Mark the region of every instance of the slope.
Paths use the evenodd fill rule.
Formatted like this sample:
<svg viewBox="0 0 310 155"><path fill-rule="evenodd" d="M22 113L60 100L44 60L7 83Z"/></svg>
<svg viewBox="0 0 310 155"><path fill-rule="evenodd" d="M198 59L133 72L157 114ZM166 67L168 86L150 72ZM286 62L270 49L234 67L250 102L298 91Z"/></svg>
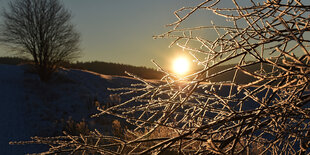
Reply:
<svg viewBox="0 0 310 155"><path fill-rule="evenodd" d="M70 121L77 122L81 122L85 120L90 123L85 126L91 129L98 128L103 132L110 132L112 118L103 118L103 120L91 120L89 116L96 112L96 106L101 106L117 102L111 99L111 93L106 89L108 88L128 86L132 83L138 82L130 78L118 76L109 76L81 70L73 69L60 69L53 77L51 82L45 83L41 82L38 76L32 72L28 65L23 65L17 66L11 65L0 65L0 120L1 124L0 129L0 154L13 155L28 153L40 152L41 149L46 150L45 146L33 146L29 145L23 146L13 146L9 145L10 141L30 140L30 136L52 136L61 135L62 130L64 130Z"/></svg>

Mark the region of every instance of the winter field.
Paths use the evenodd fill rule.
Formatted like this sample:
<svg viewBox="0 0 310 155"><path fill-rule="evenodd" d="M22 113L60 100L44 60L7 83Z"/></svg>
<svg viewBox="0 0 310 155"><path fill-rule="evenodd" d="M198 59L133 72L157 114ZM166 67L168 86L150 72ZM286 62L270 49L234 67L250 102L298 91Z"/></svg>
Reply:
<svg viewBox="0 0 310 155"><path fill-rule="evenodd" d="M79 70L73 70L61 69L53 78L50 83L45 83L41 82L38 76L30 71L28 66L22 65L18 66L10 65L0 65L0 90L1 106L0 110L1 130L0 150L1 154L10 155L14 155L38 152L46 150L46 146L34 145L27 145L23 146L19 145L9 145L10 141L30 140L31 136L54 136L62 134L60 130L64 129L68 122L83 122L83 120L90 122L88 127L91 129L96 128L100 129L102 133L110 134L111 123L112 119L108 118L94 119L90 120L90 116L96 112L96 106L108 105L115 104L121 100L113 99L113 95L106 88L110 88L127 86L136 81L130 78L113 76L103 75L87 71Z"/></svg>
<svg viewBox="0 0 310 155"><path fill-rule="evenodd" d="M99 112L97 109L98 106L104 109L128 100L131 96L119 96L109 90L109 88L124 88L128 87L132 84L139 83L139 81L128 77L104 75L84 70L60 68L58 72L54 74L51 81L46 83L42 82L37 74L33 73L28 65L0 65L0 79L1 125L0 150L1 154L10 155L16 155L28 153L36 153L43 152L48 150L47 146L39 145L9 145L9 141L29 141L32 136L49 137L63 135L62 130L72 135L77 135L80 133L87 133L95 129L104 135L115 135L113 126L114 122L117 118L109 115L103 115L97 118L91 118L91 116ZM229 84L221 86L217 85L211 86L206 83L201 84L206 86L202 89L196 89L197 93L207 90L216 90L215 92L222 97L228 96L230 88ZM254 101L250 99L242 105L242 111L254 111L260 106ZM189 110L193 110L191 106L187 105L177 110L176 113L186 114ZM211 119L216 117L216 113L209 112L205 115ZM259 98L263 98L267 91L263 91L255 95ZM245 97L243 90L235 98L241 98ZM267 139L272 139L272 136L265 134L262 136ZM221 109L222 105L217 105L215 101L214 107ZM212 100L213 96L206 96L206 100ZM182 122L178 126L186 125L189 122ZM159 118L162 113L158 113L154 118ZM157 85L157 81L147 81ZM298 149L298 144L291 146ZM252 87L247 90L255 89L258 87ZM123 127L123 121L119 127ZM235 87L232 91L237 91ZM122 112L122 108L118 111ZM213 105L213 102L208 103ZM234 107L234 105L229 106Z"/></svg>

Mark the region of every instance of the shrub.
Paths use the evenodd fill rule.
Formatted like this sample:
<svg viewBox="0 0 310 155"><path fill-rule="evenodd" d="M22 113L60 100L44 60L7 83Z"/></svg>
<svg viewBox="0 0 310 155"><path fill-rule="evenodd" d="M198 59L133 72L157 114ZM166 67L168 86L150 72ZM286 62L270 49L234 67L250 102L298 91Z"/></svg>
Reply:
<svg viewBox="0 0 310 155"><path fill-rule="evenodd" d="M158 68L167 74L161 79L167 83L154 84L134 76L142 84L135 84L130 88L115 89L116 91L125 90L121 95L136 94L132 98L120 104L104 109L98 109L101 111L93 117L105 114L110 114L124 119L135 128L128 130L134 134L129 139L103 136L96 132L90 135L93 139L106 138L109 143L105 145L86 145L99 153L124 154L136 153L141 154L159 154L168 151L183 154L241 154L254 152L253 147L262 146L257 151L262 154L304 154L309 153L309 122L310 115L309 111L310 97L309 91L310 65L309 39L305 33L310 31L309 19L308 14L310 8L301 1L266 0L265 2L238 2L233 0L234 7L228 8L221 7L228 1L214 0L204 0L199 4L192 7L184 7L176 11L175 14L178 20L170 25L173 29L155 38L174 38L175 40L172 44L180 47L192 55L195 62L201 66L201 70L185 77L180 77L164 70L158 64ZM184 23L198 11L209 11L232 22L221 26L213 24L187 28ZM236 61L238 64L212 74L208 72L217 66ZM229 80L213 82L209 79L222 76L229 71L236 72ZM253 81L245 83L236 83L239 71L251 77ZM64 145L71 146L72 150L86 147L82 145L72 140ZM167 135L167 131L158 133L164 138L157 138L157 134L163 127L178 133ZM217 34L217 38L206 36L212 29ZM261 66L253 70L248 69L255 65ZM79 140L84 137L74 137ZM51 144L56 141L47 141Z"/></svg>

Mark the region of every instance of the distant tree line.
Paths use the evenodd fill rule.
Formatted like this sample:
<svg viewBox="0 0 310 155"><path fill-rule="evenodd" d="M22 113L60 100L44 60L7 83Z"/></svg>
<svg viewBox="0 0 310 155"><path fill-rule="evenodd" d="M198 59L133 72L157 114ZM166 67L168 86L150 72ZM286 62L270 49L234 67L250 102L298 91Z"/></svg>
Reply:
<svg viewBox="0 0 310 155"><path fill-rule="evenodd" d="M145 67L140 67L129 65L117 63L112 63L96 61L92 61L88 62L80 62L72 63L66 62L68 63L62 63L61 67L62 66L68 68L76 69L80 69L87 70L102 74L111 75L126 76L128 75L124 72L126 71L142 78L149 79L160 79L163 75L164 74L154 69ZM15 57L0 57L0 64L18 65L19 64L31 63L30 59Z"/></svg>
<svg viewBox="0 0 310 155"><path fill-rule="evenodd" d="M25 58L13 57L0 57L0 64L16 65L19 65L20 64L29 62L29 60Z"/></svg>
<svg viewBox="0 0 310 155"><path fill-rule="evenodd" d="M65 63L62 64L63 67L77 69L82 69L91 71L102 74L110 75L127 76L126 71L146 79L159 79L163 77L163 73L159 72L154 69L145 67L140 67L129 65L124 64L107 62L95 61L90 61L88 62ZM16 65L30 62L30 60L24 58L14 57L0 57L0 64L5 64ZM218 77L209 79L213 82L221 82L230 81L235 74L235 70L231 70ZM244 84L255 81L253 77L246 74L242 72L237 72L237 78L235 82L239 84ZM208 74L210 75L219 72L237 65L235 64L224 65L218 66L210 70ZM256 71L261 66L257 64L246 68L252 72ZM266 70L270 70L272 68L266 65L262 67Z"/></svg>
<svg viewBox="0 0 310 155"><path fill-rule="evenodd" d="M82 62L72 63L68 66L72 68L83 69L95 72L102 74L110 75L114 75L127 76L126 71L133 74L138 76L139 77L147 79L160 79L164 74L151 68L144 67L140 67L129 65L116 63L112 63L96 61L93 61L89 62Z"/></svg>
<svg viewBox="0 0 310 155"><path fill-rule="evenodd" d="M123 64L107 62L97 61L90 61L88 62L65 63L62 64L63 67L76 69L80 69L87 70L102 74L110 75L127 76L126 71L134 74L140 77L147 79L159 79L163 77L163 73L159 72L154 69L140 66L141 67ZM4 64L15 65L32 62L29 59L16 57L0 57L0 64ZM253 77L246 74L242 72L237 72L237 78L235 82L239 84L244 84L255 81ZM209 79L213 82L221 82L230 81L235 74L235 70L230 70L221 76L214 78ZM209 76L220 71L225 71L223 70L227 69L237 65L235 64L230 64L226 65L222 65L212 69L209 72ZM249 70L253 72L262 66L258 64L246 68ZM266 66L266 65L262 67L266 70L270 70L272 66Z"/></svg>

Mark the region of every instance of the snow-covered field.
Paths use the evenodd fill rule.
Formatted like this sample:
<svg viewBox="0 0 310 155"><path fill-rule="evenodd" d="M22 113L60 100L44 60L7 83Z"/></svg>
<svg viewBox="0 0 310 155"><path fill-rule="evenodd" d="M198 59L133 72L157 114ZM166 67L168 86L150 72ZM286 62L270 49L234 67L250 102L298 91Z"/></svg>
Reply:
<svg viewBox="0 0 310 155"><path fill-rule="evenodd" d="M77 70L61 69L53 78L50 83L44 83L40 81L38 76L30 71L29 67L24 65L19 66L5 65L0 65L0 119L1 123L0 130L0 154L9 155L16 155L37 152L45 148L45 146L19 145L9 145L10 141L30 140L30 136L53 136L61 134L61 131L65 122L70 119L77 121L87 120L88 122L97 121L90 119L90 115L96 113L95 107L94 103L97 101L100 105L113 104L118 101L113 101L110 96L111 92L106 89L110 88L128 86L132 83L138 82L133 79L122 77L103 75L81 70ZM110 127L109 122L103 123L101 119L101 124L96 123L90 124L89 128L95 127L100 128L102 132L108 132Z"/></svg>

